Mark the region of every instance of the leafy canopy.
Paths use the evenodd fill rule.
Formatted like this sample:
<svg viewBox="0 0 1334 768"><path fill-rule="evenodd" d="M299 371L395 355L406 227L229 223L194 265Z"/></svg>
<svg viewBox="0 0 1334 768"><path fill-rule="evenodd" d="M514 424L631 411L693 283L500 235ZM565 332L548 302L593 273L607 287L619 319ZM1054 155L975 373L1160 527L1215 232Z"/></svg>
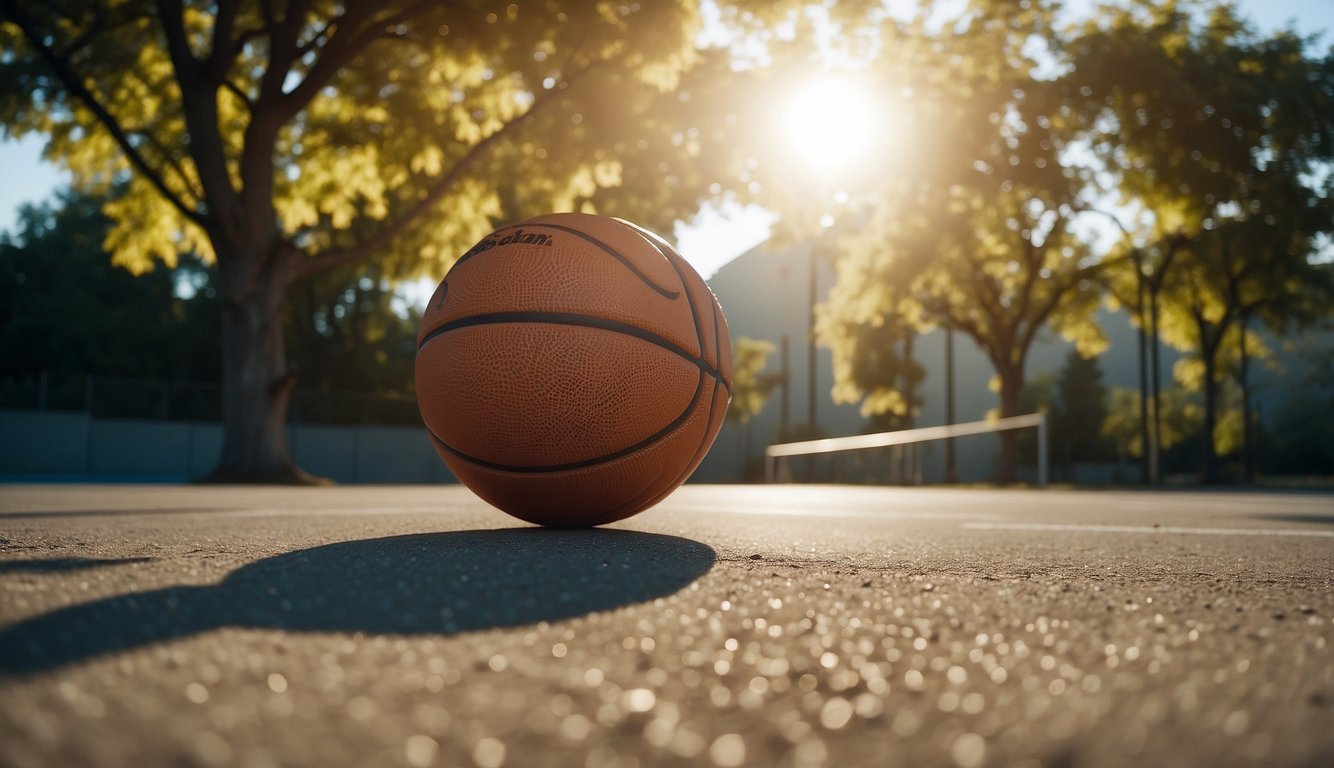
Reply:
<svg viewBox="0 0 1334 768"><path fill-rule="evenodd" d="M308 256L296 275L373 254L392 278L435 273L501 219L545 210L582 208L634 217L659 228L696 203L683 178L671 183L674 168L689 154L670 139L675 128L651 117L695 55L698 7L690 2L531 4L480 1L453 4L401 1L343 3L329 0L182 2L55 0L39 3L4 0L0 7L0 122L12 136L36 131L50 137L46 157L70 169L80 189L99 193L124 183L124 193L103 207L113 225L104 242L118 264L139 273L191 251L210 261L247 240L248 228L273 224L285 245Z"/></svg>

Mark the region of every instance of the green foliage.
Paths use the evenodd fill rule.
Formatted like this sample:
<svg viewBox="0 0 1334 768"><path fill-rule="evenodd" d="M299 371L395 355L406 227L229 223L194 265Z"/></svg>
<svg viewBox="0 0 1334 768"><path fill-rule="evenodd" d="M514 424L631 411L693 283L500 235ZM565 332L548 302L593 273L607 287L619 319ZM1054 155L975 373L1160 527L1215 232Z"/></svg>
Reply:
<svg viewBox="0 0 1334 768"><path fill-rule="evenodd" d="M1259 466L1265 475L1296 475L1334 477L1334 347L1318 343L1298 351L1297 357L1305 371L1303 375L1287 382L1281 393L1276 412L1267 412L1264 426L1257 440ZM1326 335L1334 330L1334 325L1326 324L1322 330ZM1274 404L1275 398L1266 398L1266 404Z"/></svg>
<svg viewBox="0 0 1334 768"><path fill-rule="evenodd" d="M775 347L772 343L743 336L736 339L733 348L733 379L732 398L727 411L726 420L746 425L753 416L759 414L775 388L785 383L785 374L781 372L764 373L764 369Z"/></svg>
<svg viewBox="0 0 1334 768"><path fill-rule="evenodd" d="M0 239L0 340L8 353L0 364L0 378L14 381L33 380L45 371L54 383L85 375L180 382L216 381L221 363L216 271L187 257L173 270L156 270L138 277L111 263L101 243L111 224L102 212L104 199L65 190L48 202L22 209L16 234ZM305 281L295 289L288 311L289 350L303 390L411 395L418 312L399 302L385 280L345 267Z"/></svg>
<svg viewBox="0 0 1334 768"><path fill-rule="evenodd" d="M1059 408L1053 414L1052 427L1060 461L1067 466L1070 462L1099 460L1104 457L1104 445L1101 435L1101 428L1108 415L1108 392L1102 381L1103 374L1097 357L1085 357L1072 351L1068 356L1058 382Z"/></svg>
<svg viewBox="0 0 1334 768"><path fill-rule="evenodd" d="M1144 447L1141 438L1139 418L1139 392L1133 389L1116 387L1111 390L1107 415L1100 430L1119 455L1138 458L1143 456ZM1200 433L1203 420L1203 411L1195 395L1179 387L1163 389L1160 397L1161 419L1160 447L1165 451L1179 445Z"/></svg>
<svg viewBox="0 0 1334 768"><path fill-rule="evenodd" d="M816 306L816 338L820 344L832 350L834 377L833 400L838 403L861 403L861 414L871 419L877 430L895 429L911 423L921 405L921 398L914 394L925 375L925 369L913 358L912 349L917 333L917 329L903 323L900 316L894 314L875 316L863 322L849 319L853 303L865 299L856 295L860 292L870 293L874 291L852 280L841 280L832 288L828 299ZM839 261L840 272L851 268L855 262L850 259Z"/></svg>
<svg viewBox="0 0 1334 768"><path fill-rule="evenodd" d="M1210 6L1208 13L1172 1L1105 7L1068 46L1072 66L1060 80L1063 117L1085 133L1114 188L1143 214L1128 231L1109 283L1120 304L1133 304L1138 270L1162 312L1156 334L1194 359L1177 367L1178 378L1203 392L1205 430L1215 437L1205 441L1201 475L1213 479L1216 452L1235 449L1242 415L1224 411L1219 385L1243 337L1235 328L1255 318L1278 332L1328 315L1334 293L1312 258L1320 239L1334 229L1334 180L1327 171L1334 154L1334 56L1311 57L1304 41L1288 31L1262 38L1227 5ZM1264 351L1248 333L1248 351Z"/></svg>
<svg viewBox="0 0 1334 768"><path fill-rule="evenodd" d="M864 413L909 413L915 407L905 395L917 377L903 358L888 350L907 333L945 325L972 337L999 374L1002 416L1017 415L1027 354L1042 327L1054 329L1089 355L1102 350L1106 340L1093 318L1100 296L1095 279L1099 265L1072 226L1081 209L1082 174L1066 160L1065 151L1077 137L1053 112L1052 84L1041 75L1033 44L1051 34L1052 9L1047 3L1018 4L977 0L969 4L957 23L936 29L924 21L933 9L924 6L914 23L882 22L885 41L869 67L883 97L913 119L901 126L904 151L877 153L829 204L845 199L837 257L838 280L821 312L821 341L836 351L836 393L842 401L862 400ZM1004 437L1002 478L1011 474L1015 452L1013 435Z"/></svg>
<svg viewBox="0 0 1334 768"><path fill-rule="evenodd" d="M144 1L23 3L6 1L0 31L0 121L14 135L37 131L51 136L46 155L70 169L82 189L101 189L135 169L126 192L105 207L113 225L105 242L119 264L141 272L158 260L171 266L180 252L197 252L209 260L237 244L225 217L243 212L273 217L284 240L307 255L349 248L405 223L375 250L385 273L396 278L439 272L501 219L559 209L595 208L662 227L695 198L660 182L661 164L682 158L670 126L641 120L693 61L699 9L684 1L618 7L597 3L530 5L485 2L454 5L402 2L344 4L319 0L271 5L236 1L157 6ZM57 56L98 107L90 107L50 63ZM50 46L49 55L34 44L29 31ZM652 186L633 182L641 173L654 179ZM606 189L629 187L610 197Z"/></svg>
<svg viewBox="0 0 1334 768"><path fill-rule="evenodd" d="M282 422L294 384L281 328L289 286L321 272L375 259L374 281L440 274L499 221L550 211L576 209L621 215L660 231L695 208L702 189L689 160L699 153L681 120L676 85L694 59L700 7L686 0L636 4L467 2L296 0L261 2L249 0L0 1L0 123L8 134L43 133L49 137L45 155L69 169L80 190L104 191L113 183L126 189L102 208L112 225L103 241L116 263L141 273L191 252L216 265L222 316L224 435L217 478L308 482L290 460Z"/></svg>
<svg viewBox="0 0 1334 768"><path fill-rule="evenodd" d="M220 359L216 301L206 289L187 299L178 294L177 285L184 280L202 287L207 278L202 266L185 260L173 271L162 270L141 279L109 263L101 242L112 225L102 212L107 199L62 190L53 201L21 209L16 234L0 238L0 346L6 351L0 363L0 376L8 379L33 377L43 372L57 378L85 374L192 381L216 378Z"/></svg>
<svg viewBox="0 0 1334 768"><path fill-rule="evenodd" d="M1102 382L1102 370L1097 357L1087 358L1072 350L1061 369L1037 375L1026 381L1020 398L1021 412L1045 411L1048 415L1048 426L1052 460L1065 478L1072 478L1074 463L1097 461L1107 458L1108 441L1103 437L1103 426L1109 416L1109 392ZM1019 452L1032 455L1036 437L1031 431L1024 431L1019 438Z"/></svg>
<svg viewBox="0 0 1334 768"><path fill-rule="evenodd" d="M294 287L288 309L288 348L302 390L412 395L417 332L420 325L421 310L406 305L394 292L388 280L375 267L365 270L341 268L318 275Z"/></svg>

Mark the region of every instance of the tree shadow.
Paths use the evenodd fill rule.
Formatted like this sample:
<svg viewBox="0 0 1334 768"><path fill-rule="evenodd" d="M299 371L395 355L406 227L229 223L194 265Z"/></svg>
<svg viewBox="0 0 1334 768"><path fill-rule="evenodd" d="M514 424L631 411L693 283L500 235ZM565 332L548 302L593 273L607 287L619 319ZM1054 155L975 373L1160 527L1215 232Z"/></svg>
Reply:
<svg viewBox="0 0 1334 768"><path fill-rule="evenodd" d="M1302 513L1288 513L1286 514L1276 514L1252 515L1253 519L1272 521L1276 520L1296 523L1326 525L1334 525L1334 514Z"/></svg>
<svg viewBox="0 0 1334 768"><path fill-rule="evenodd" d="M156 558L144 557L100 559L90 558L63 557L59 558L49 558L0 561L0 574L11 573L60 573L116 565L150 562Z"/></svg>
<svg viewBox="0 0 1334 768"><path fill-rule="evenodd" d="M717 558L713 548L681 537L620 530L519 528L408 535L338 543L285 553L240 567L215 586L181 586L121 595L58 610L0 629L0 676L27 676L104 655L229 627L384 634L448 634L565 619L670 595L709 571Z"/></svg>

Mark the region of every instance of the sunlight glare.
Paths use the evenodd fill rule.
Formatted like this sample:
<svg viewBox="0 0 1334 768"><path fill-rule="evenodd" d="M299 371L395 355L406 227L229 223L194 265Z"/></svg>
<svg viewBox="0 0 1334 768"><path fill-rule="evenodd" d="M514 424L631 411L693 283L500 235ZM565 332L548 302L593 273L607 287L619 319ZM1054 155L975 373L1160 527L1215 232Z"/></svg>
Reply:
<svg viewBox="0 0 1334 768"><path fill-rule="evenodd" d="M850 76L824 75L807 80L796 87L783 107L783 127L788 148L799 161L821 175L833 175L847 170L871 150L878 120L872 93Z"/></svg>

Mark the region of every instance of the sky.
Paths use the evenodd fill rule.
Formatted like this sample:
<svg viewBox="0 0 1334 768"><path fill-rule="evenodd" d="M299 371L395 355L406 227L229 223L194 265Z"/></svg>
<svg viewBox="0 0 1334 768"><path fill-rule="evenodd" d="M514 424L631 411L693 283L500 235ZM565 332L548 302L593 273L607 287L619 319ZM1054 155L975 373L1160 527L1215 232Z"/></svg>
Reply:
<svg viewBox="0 0 1334 768"><path fill-rule="evenodd" d="M774 214L756 206L740 206L733 201L705 207L693 221L677 223L674 234L681 252L706 278L728 261L767 239ZM31 134L19 140L0 136L0 231L13 231L20 205L46 200L69 177L64 171L40 158L45 142L43 136ZM1334 26L1334 0L1236 0L1235 4L1265 32L1294 25L1301 34L1325 33L1323 44L1334 43L1329 32ZM1092 0L1067 0L1068 9L1076 13L1095 4Z"/></svg>

